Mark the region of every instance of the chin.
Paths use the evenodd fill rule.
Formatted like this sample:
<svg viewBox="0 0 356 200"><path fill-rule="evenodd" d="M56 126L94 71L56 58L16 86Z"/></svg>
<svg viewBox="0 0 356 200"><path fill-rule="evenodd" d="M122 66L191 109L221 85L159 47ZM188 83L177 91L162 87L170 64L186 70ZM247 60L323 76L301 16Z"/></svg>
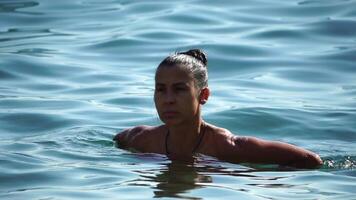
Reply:
<svg viewBox="0 0 356 200"><path fill-rule="evenodd" d="M177 118L171 118L169 119L161 119L162 122L168 126L177 125L181 123L181 122L182 121Z"/></svg>

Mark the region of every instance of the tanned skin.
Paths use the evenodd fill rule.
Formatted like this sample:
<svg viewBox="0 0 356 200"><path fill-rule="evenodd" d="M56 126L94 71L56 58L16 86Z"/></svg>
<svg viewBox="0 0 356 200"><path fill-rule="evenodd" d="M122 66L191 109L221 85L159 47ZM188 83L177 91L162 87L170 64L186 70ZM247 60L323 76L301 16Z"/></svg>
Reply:
<svg viewBox="0 0 356 200"><path fill-rule="evenodd" d="M170 153L168 157L172 159L185 160L192 157L192 151L196 145L204 128L204 135L201 139L201 143L194 153L198 153L214 157L221 160L236 163L246 163L275 164L299 168L316 168L322 165L322 161L318 155L312 152L290 144L279 142L260 139L253 137L238 136L223 128L217 127L211 124L204 122L201 117L201 106L206 103L210 94L209 88L198 89L192 75L181 66L160 67L156 73L156 80L154 100L160 118L164 124L159 126L139 126L124 130L123 132L117 134L114 138L121 148L128 148L147 153L167 154L168 149ZM166 137L169 130L169 138Z"/></svg>

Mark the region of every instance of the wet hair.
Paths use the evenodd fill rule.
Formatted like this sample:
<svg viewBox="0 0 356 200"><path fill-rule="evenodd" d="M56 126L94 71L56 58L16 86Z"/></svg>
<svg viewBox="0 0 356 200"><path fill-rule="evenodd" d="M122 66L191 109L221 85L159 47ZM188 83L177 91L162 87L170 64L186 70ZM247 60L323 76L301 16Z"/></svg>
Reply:
<svg viewBox="0 0 356 200"><path fill-rule="evenodd" d="M208 86L208 82L207 61L207 57L205 53L201 50L199 49L193 49L183 52L177 52L167 57L161 62L157 68L157 70L161 67L183 66L190 72L191 72L194 78L196 86L200 89L204 89L203 88Z"/></svg>

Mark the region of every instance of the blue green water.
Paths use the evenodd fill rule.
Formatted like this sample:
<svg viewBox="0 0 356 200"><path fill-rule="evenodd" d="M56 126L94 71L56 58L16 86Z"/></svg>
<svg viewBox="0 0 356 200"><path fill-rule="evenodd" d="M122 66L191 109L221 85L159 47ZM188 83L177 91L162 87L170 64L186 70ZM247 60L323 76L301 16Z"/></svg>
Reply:
<svg viewBox="0 0 356 200"><path fill-rule="evenodd" d="M260 0L239 1L187 0L180 1L108 0L0 0L0 199L150 199L155 198L222 199L355 199L356 189L356 0L308 0L304 1ZM324 164L320 170L288 170L265 166L250 166L227 163L203 156L195 165L172 162L164 156L134 153L115 148L111 139L114 134L125 128L141 124L156 125L160 123L152 100L155 68L162 59L170 53L191 48L202 48L207 52L209 61L209 84L213 94L204 108L203 115L207 122L227 128L236 134L256 136L261 138L288 142L316 152L323 158Z"/></svg>

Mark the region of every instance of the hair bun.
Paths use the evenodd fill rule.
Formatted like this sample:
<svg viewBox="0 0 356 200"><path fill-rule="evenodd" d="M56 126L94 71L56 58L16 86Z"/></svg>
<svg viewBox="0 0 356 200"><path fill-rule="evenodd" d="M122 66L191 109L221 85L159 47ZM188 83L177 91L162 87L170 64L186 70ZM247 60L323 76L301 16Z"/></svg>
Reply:
<svg viewBox="0 0 356 200"><path fill-rule="evenodd" d="M191 56L200 61L204 64L205 67L207 64L207 57L206 55L202 50L198 49L192 49L190 50L189 50L185 52L181 52L178 54L183 54Z"/></svg>

